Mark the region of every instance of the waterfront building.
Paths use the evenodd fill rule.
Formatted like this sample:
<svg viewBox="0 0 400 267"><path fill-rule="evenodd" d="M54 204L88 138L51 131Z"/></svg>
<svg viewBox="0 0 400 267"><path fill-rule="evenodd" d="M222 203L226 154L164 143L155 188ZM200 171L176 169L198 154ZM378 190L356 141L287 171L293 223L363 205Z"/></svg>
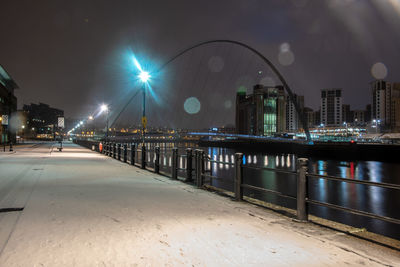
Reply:
<svg viewBox="0 0 400 267"><path fill-rule="evenodd" d="M287 94L286 99L286 131L289 132L296 132L303 128L301 120L299 115L295 108L295 106L290 99L290 98ZM294 99L297 103L298 106L300 110L300 112L304 112L304 96L300 96L296 94L293 94Z"/></svg>
<svg viewBox="0 0 400 267"><path fill-rule="evenodd" d="M58 117L64 117L64 111L56 108L53 108L48 105L43 103L35 104L31 103L30 105L24 105L23 109L27 114L27 123L29 128L34 130L34 135L38 138L53 138L55 132L57 127L58 121Z"/></svg>
<svg viewBox="0 0 400 267"><path fill-rule="evenodd" d="M337 126L342 124L342 89L337 88L335 89L321 89L321 124L328 126Z"/></svg>
<svg viewBox="0 0 400 267"><path fill-rule="evenodd" d="M343 104L342 107L342 121L348 123L352 123L353 121L353 111L350 110L350 105L346 104Z"/></svg>
<svg viewBox="0 0 400 267"><path fill-rule="evenodd" d="M9 127L10 127L11 117L17 109L17 99L14 94L14 90L19 88L16 83L1 65L0 66L0 125L0 143L11 141L9 140L14 141L15 137L15 134L10 134ZM3 116L8 118L8 125L3 125L7 123L2 120Z"/></svg>
<svg viewBox="0 0 400 267"><path fill-rule="evenodd" d="M364 110L356 110L352 111L352 113L353 116L352 121L354 125L363 125L367 122L366 119L366 111Z"/></svg>
<svg viewBox="0 0 400 267"><path fill-rule="evenodd" d="M312 109L308 107L304 107L303 112L305 119L306 122L308 126L308 128L310 128L314 127L315 123L315 113Z"/></svg>
<svg viewBox="0 0 400 267"><path fill-rule="evenodd" d="M265 136L285 132L286 128L286 99L283 86L268 87L260 85L255 85L253 88L253 94L247 95L245 91L241 91L237 92L236 101L236 131L240 134L263 135Z"/></svg>

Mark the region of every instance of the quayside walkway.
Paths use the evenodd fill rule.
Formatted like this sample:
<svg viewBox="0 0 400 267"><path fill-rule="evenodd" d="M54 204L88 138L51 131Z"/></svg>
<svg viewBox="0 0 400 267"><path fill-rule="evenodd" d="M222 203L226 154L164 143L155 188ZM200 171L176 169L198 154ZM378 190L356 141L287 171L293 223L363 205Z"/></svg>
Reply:
<svg viewBox="0 0 400 267"><path fill-rule="evenodd" d="M310 223L298 223L289 218L266 209L243 202L235 202L230 199L129 165L70 143L65 144L62 153L53 148L53 143L17 146L14 153L0 153L0 261L0 266L346 266L400 266L400 253L394 250Z"/></svg>

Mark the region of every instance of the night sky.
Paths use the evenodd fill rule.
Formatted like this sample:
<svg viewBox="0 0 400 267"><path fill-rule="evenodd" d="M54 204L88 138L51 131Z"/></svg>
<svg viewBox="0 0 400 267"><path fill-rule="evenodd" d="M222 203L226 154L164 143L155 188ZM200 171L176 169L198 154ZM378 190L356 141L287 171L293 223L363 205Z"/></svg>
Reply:
<svg viewBox="0 0 400 267"><path fill-rule="evenodd" d="M384 63L375 65L374 74L387 80L400 82L400 0L277 0L273 1L231 0L220 0L122 1L118 0L74 1L43 0L39 1L2 0L0 22L0 63L10 74L21 88L16 92L20 109L23 104L42 102L64 110L67 117L79 118L91 114L101 102L111 104L113 117L140 86L136 80L136 70L132 60L134 54L145 69L155 70L176 53L193 44L210 39L232 39L248 44L261 52L275 64L295 92L305 96L306 107L319 108L319 90L323 88L344 88L344 103L351 104L353 109L364 109L371 99L369 84L374 78L371 71L375 63ZM227 125L234 123L234 110L235 92L240 88L251 92L251 86L256 83L279 84L274 76L260 60L241 48L230 45L219 44L200 48L187 54L155 76L150 84L154 95L148 98L149 125L163 125L175 127L202 127ZM141 102L138 95L118 120L124 124L137 124L140 119ZM201 105L200 111L195 114L185 113L184 102L190 97L196 97Z"/></svg>

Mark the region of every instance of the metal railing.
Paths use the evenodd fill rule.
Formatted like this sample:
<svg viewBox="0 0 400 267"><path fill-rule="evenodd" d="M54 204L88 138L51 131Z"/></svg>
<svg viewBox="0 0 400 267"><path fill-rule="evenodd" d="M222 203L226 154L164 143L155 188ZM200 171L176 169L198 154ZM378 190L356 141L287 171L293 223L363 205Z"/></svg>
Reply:
<svg viewBox="0 0 400 267"><path fill-rule="evenodd" d="M179 155L178 148L172 148L172 154L163 151L163 159L172 157L171 171L167 174L173 179L178 179L178 171L184 171L186 174L185 182L194 182L198 188L202 188L206 178L211 179L223 179L212 175L211 169L206 170L207 163L214 164L230 165L234 167L234 173L233 186L234 198L238 201L242 201L244 188L278 196L285 198L296 200L296 215L298 221L308 221L308 208L309 204L325 207L375 219L377 219L391 223L400 224L400 219L385 216L321 201L315 199L311 199L308 193L308 184L311 179L322 179L382 188L396 190L400 190L400 185L396 184L374 182L372 181L357 180L333 176L308 173L308 159L300 157L297 161L296 171L273 168L243 165L243 153L235 153L234 163L222 161L213 160L200 149L195 149L187 148L184 154ZM262 187L251 185L244 182L243 169L253 169L263 171L267 171L296 176L297 184L297 189L296 196L289 195L282 192ZM135 160L137 157L139 165L142 169L146 169L146 155L147 149L144 145L139 149L137 144L121 144L106 142L103 146L103 150L95 149L106 155L130 164L135 166ZM154 164L154 173L160 173L162 167L169 164L162 164L160 147L156 146L151 152L154 155L149 157L152 164ZM178 158L186 158L186 168L179 167ZM141 156L139 163L138 155L139 151Z"/></svg>

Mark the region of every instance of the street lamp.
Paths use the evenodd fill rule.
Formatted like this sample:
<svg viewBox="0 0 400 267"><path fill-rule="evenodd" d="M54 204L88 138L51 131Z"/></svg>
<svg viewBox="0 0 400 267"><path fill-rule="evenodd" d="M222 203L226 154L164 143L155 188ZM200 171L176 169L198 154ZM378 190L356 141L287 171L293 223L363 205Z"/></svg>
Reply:
<svg viewBox="0 0 400 267"><path fill-rule="evenodd" d="M143 147L145 144L145 132L146 128L147 120L145 112L145 108L146 92L146 84L150 78L151 77L149 73L145 71L141 70L140 69L140 73L138 76L142 82L143 83L142 90L143 95L142 102L142 139Z"/></svg>
<svg viewBox="0 0 400 267"><path fill-rule="evenodd" d="M106 104L102 104L100 108L100 112L103 113L101 112L106 112L106 141L108 141L109 129L109 109L107 105Z"/></svg>

